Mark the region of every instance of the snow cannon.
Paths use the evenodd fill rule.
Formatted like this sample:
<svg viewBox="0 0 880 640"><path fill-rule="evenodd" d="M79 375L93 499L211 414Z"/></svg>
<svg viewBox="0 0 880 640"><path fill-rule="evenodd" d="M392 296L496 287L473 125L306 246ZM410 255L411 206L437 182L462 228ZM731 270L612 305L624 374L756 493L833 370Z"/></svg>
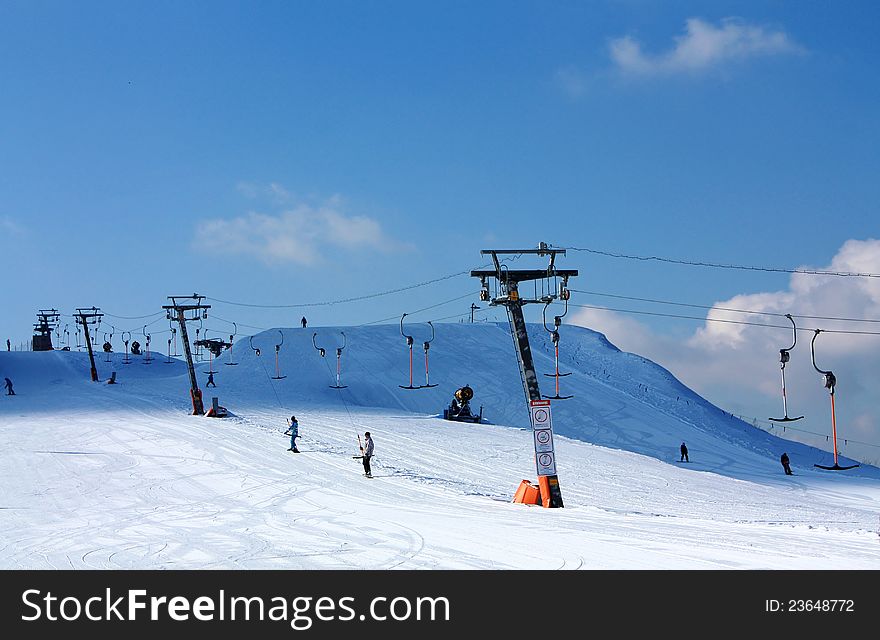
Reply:
<svg viewBox="0 0 880 640"><path fill-rule="evenodd" d="M139 342L135 340L131 344L130 349L131 347L131 354L134 355L141 355L140 346L141 346Z"/></svg>
<svg viewBox="0 0 880 640"><path fill-rule="evenodd" d="M444 409L443 414L443 418L448 420L475 423L481 422L482 418L483 407L481 405L479 414L473 414L470 408L469 402L473 399L474 395L473 389L469 385L465 385L454 392L453 398L448 408Z"/></svg>

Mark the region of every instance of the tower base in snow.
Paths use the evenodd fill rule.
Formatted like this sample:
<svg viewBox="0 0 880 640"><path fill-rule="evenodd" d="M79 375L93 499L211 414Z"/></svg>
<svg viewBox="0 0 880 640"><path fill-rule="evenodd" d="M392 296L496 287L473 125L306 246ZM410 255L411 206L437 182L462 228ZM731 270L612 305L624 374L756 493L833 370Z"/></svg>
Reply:
<svg viewBox="0 0 880 640"><path fill-rule="evenodd" d="M522 480L516 491L512 503L540 505L547 508L563 507L561 495L558 489L558 479L554 476L539 476L537 487L528 480Z"/></svg>

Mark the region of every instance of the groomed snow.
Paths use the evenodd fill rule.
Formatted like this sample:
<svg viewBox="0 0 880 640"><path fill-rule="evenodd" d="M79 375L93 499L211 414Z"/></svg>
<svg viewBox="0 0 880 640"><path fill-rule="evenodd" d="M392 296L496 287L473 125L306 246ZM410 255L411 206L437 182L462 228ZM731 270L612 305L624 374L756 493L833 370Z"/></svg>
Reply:
<svg viewBox="0 0 880 640"><path fill-rule="evenodd" d="M565 509L546 509L510 503L520 479L536 480L531 434L511 338L505 324L440 324L430 349L432 389L409 390L408 352L397 327L286 329L279 359L283 380L272 380L277 329L252 337L263 354L257 358L245 337L213 364L217 389L203 389L207 405L214 394L235 415L222 420L189 415L188 378L183 364L158 354L145 366L142 356L123 366L121 354L96 357L102 383L89 382L87 354L74 352L0 353L0 376L13 378L17 396L0 396L0 438L5 456L0 474L0 568L495 569L880 569L880 471L870 466L837 473L813 469L813 463L830 463L830 454L771 436L725 414L680 384L664 369L638 356L620 352L596 332L564 326L561 368L574 374L561 379L562 391L576 396L553 404L559 477ZM458 387L469 383L491 424L453 423L436 417ZM542 328L529 326L539 374L552 372L552 347ZM357 454L357 434L372 431L376 446L372 480L363 477ZM425 381L421 341L430 336L427 325L414 325L415 384ZM285 418L294 413L300 421L299 455L288 452ZM349 339L342 360L343 391L332 389L341 330ZM797 475L785 477L778 459L785 450ZM679 463L678 445L688 443L691 463ZM314 331L327 356L322 360L311 344ZM541 375L542 391L551 392L553 379ZM117 372L119 385L104 384L112 369ZM201 382L209 364L199 364Z"/></svg>

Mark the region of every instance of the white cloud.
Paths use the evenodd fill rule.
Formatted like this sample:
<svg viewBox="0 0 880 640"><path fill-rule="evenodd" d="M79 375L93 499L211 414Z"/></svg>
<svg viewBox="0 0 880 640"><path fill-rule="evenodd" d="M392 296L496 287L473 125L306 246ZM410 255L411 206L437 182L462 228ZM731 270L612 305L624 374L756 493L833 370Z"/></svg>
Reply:
<svg viewBox="0 0 880 640"><path fill-rule="evenodd" d="M782 415L779 349L791 347L792 333L788 320L775 316L747 315L721 310L722 307L780 314L792 313L799 329L824 329L815 342L817 366L833 370L839 382L836 391L838 436L880 445L880 409L876 403L880 387L880 335L856 335L833 333L836 329L880 332L880 323L860 323L828 320L823 318L880 319L880 278L792 274L786 290L738 295L715 304L706 317L779 325L780 329L707 321L682 340L660 334L633 317L624 314L586 309L573 314L572 323L602 332L619 348L646 356L670 370L686 384L726 410L764 420ZM814 335L811 331L798 331L797 344L786 367L789 414L808 416L792 426L818 433L830 433L830 407L822 376L813 369L810 346ZM880 273L880 240L847 240L828 266L807 268L839 272ZM880 461L880 448L852 445L840 450ZM825 447L821 437L803 441Z"/></svg>
<svg viewBox="0 0 880 640"><path fill-rule="evenodd" d="M242 181L235 186L241 194L250 199L266 199L275 204L287 204L293 202L296 198L284 187L278 183L260 184Z"/></svg>
<svg viewBox="0 0 880 640"><path fill-rule="evenodd" d="M627 315L601 309L580 308L572 317L569 323L589 328L603 333L610 342L621 349L646 356L650 353L656 353L660 351L655 341L659 339L648 326L644 325L632 317Z"/></svg>
<svg viewBox="0 0 880 640"><path fill-rule="evenodd" d="M554 75L554 81L563 91L573 98L581 98L587 91L587 80L584 73L573 67L566 67L557 70Z"/></svg>
<svg viewBox="0 0 880 640"><path fill-rule="evenodd" d="M221 246L228 253L253 256L268 264L293 263L304 265L319 264L324 258L325 252L332 249L385 251L401 247L386 236L377 220L362 215L345 215L340 197L336 196L319 205L300 203L278 214L268 214L252 211L242 216L230 219L205 219L197 226L196 243L200 248ZM266 188L247 186L254 194L268 196L277 201L282 198L289 201L293 197L279 185L273 184Z"/></svg>
<svg viewBox="0 0 880 640"><path fill-rule="evenodd" d="M798 53L803 52L803 48L794 42L785 32L748 24L737 18L726 18L716 26L698 18L691 18L686 21L684 34L675 38L675 45L671 50L653 55L644 52L640 42L629 36L613 39L609 44L609 52L614 63L622 71L629 74L654 75L705 71L727 63L754 57Z"/></svg>
<svg viewBox="0 0 880 640"><path fill-rule="evenodd" d="M0 233L7 235L12 235L19 236L25 234L25 229L15 220L9 216L0 216Z"/></svg>

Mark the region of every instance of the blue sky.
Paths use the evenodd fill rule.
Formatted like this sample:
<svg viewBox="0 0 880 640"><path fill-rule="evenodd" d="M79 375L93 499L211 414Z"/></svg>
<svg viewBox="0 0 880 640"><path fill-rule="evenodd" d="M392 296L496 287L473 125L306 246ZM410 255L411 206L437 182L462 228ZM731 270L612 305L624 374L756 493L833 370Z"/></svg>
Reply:
<svg viewBox="0 0 880 640"><path fill-rule="evenodd" d="M218 299L263 304L295 304L348 298L397 288L478 267L480 249L531 247L542 241L564 246L738 264L829 267L847 242L878 238L878 57L876 3L734 2L384 2L136 3L0 2L0 251L5 280L0 335L26 342L37 308L95 306L118 317L153 314L169 295L196 291ZM570 251L563 265L582 270L576 288L709 305L739 296L790 291L789 275L639 263ZM476 283L462 276L414 290L362 302L304 309L313 325L359 324L401 315L477 290ZM698 322L639 317L631 335L615 336L624 348L695 339ZM216 305L215 316L259 327L295 324L304 310L262 310ZM422 321L467 313L469 297L413 316ZM872 293L839 303L849 313L879 313ZM698 388L700 357L669 368ZM860 245L860 270L880 272L872 245ZM142 320L115 318L116 327L136 328ZM873 354L880 337L863 337L860 343ZM598 329L625 325L591 316ZM714 400L730 405L736 399L716 390ZM762 415L763 403L739 407ZM771 349L768 375L778 375ZM610 301L583 297L580 302L602 305ZM829 302L821 315L839 315Z"/></svg>

